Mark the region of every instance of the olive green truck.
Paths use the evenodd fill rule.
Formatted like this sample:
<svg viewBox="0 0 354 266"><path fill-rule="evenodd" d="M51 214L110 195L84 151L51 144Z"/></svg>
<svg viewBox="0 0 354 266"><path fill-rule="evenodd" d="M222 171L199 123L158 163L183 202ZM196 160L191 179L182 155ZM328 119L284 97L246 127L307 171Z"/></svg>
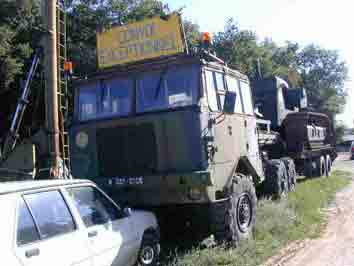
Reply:
<svg viewBox="0 0 354 266"><path fill-rule="evenodd" d="M211 232L217 241L229 241L235 243L251 234L255 222L256 200L261 192L267 195L279 197L294 189L297 175L314 176L329 175L332 162L335 158L333 129L327 116L308 110L305 89L290 89L286 82L277 77L250 81L247 76L229 67L206 48L194 52L171 54L106 68L75 83L75 107L73 123L70 132L72 174L76 178L89 178L96 182L113 198L121 203L154 210L158 215L163 232L165 227L177 229L178 225L185 225L194 233ZM166 42L162 48L167 49Z"/></svg>

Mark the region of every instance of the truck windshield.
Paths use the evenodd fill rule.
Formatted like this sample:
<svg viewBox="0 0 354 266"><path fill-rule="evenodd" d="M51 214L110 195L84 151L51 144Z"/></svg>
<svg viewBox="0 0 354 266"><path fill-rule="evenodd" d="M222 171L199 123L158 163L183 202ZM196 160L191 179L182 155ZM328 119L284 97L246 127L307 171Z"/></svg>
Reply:
<svg viewBox="0 0 354 266"><path fill-rule="evenodd" d="M97 81L85 86L81 87L79 91L79 119L82 121L112 116L123 116L128 115L132 112L133 92L133 80L120 78L115 78L113 79Z"/></svg>
<svg viewBox="0 0 354 266"><path fill-rule="evenodd" d="M114 117L126 116L134 113L140 113L192 105L197 103L197 97L199 85L199 68L196 64L186 66L177 66L166 69L160 71L146 72L127 78L115 78L89 82L80 86L78 93L78 107L77 109L79 121L84 121L108 117ZM134 96L134 84L136 84L136 110L133 110Z"/></svg>
<svg viewBox="0 0 354 266"><path fill-rule="evenodd" d="M146 73L138 78L137 87L137 111L138 113L171 108L191 105L196 103L199 80L198 76L199 71L197 66L193 66L188 66L172 67L161 71Z"/></svg>

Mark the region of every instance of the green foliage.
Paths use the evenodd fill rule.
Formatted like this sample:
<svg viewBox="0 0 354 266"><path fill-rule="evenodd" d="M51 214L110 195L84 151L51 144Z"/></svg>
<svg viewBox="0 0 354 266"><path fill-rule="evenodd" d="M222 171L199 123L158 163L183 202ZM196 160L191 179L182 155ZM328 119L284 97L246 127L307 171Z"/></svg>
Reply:
<svg viewBox="0 0 354 266"><path fill-rule="evenodd" d="M307 88L309 92L309 100L315 109L332 115L342 112L345 104L345 98L346 94L344 88L344 82L346 81L348 72L345 62L341 60L338 51L332 50L327 50L315 45L309 45L300 51L298 55L298 72L300 73L301 79L300 85Z"/></svg>
<svg viewBox="0 0 354 266"><path fill-rule="evenodd" d="M343 142L343 138L346 128L344 125L336 125L335 129L336 139L336 143L340 143Z"/></svg>
<svg viewBox="0 0 354 266"><path fill-rule="evenodd" d="M318 237L322 230L325 223L325 216L322 210L333 198L336 192L349 184L349 173L341 172L338 171L333 173L331 177L312 179L298 184L295 192L290 193L287 201L276 202L268 200L263 200L259 201L257 210L256 227L254 236L254 240L244 241L237 249L220 247L205 249L196 248L186 253L175 256L167 266L251 266L262 265L266 260L277 252L282 247L292 241Z"/></svg>

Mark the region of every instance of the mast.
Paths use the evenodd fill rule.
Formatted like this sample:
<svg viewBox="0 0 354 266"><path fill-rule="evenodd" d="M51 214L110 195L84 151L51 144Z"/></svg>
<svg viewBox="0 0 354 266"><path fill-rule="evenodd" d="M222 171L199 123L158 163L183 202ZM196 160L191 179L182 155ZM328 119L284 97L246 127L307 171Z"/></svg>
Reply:
<svg viewBox="0 0 354 266"><path fill-rule="evenodd" d="M57 0L45 0L44 3L44 18L47 29L47 33L44 39L44 47L45 91L45 108L46 112L45 121L45 128L47 135L47 160L46 167L49 172L49 178L57 178L59 174L60 148L59 150L59 124L58 101L57 93L58 91L58 67L57 44Z"/></svg>

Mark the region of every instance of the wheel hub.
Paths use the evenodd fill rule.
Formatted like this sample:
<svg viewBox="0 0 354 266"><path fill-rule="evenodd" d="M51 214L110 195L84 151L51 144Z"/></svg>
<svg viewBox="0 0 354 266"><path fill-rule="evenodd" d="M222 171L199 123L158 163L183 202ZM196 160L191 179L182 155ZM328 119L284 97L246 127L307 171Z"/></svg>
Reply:
<svg viewBox="0 0 354 266"><path fill-rule="evenodd" d="M249 227L251 223L252 219L252 206L251 201L248 195L246 193L239 198L237 209L237 219L238 225L240 229L243 233L247 232L247 230Z"/></svg>
<svg viewBox="0 0 354 266"><path fill-rule="evenodd" d="M148 265L152 263L153 262L155 253L153 248L149 246L147 246L142 249L140 257L143 264Z"/></svg>

